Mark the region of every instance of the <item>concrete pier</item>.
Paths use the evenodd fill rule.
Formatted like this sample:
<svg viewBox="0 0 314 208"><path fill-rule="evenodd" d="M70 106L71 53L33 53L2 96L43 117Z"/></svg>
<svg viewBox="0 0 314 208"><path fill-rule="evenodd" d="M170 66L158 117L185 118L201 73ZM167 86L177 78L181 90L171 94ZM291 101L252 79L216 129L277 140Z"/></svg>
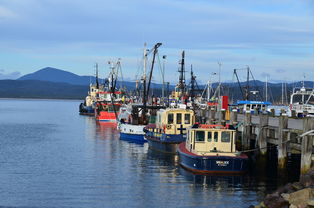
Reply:
<svg viewBox="0 0 314 208"><path fill-rule="evenodd" d="M273 145L277 145L278 153L278 168L283 169L286 165L288 153L301 154L301 172L304 173L312 166L312 158L314 158L314 150L313 146L314 136L314 132L309 134L304 134L314 129L314 118L310 117L302 118L288 118L286 114L282 112L281 116L272 116L272 114L266 114L252 115L249 113L237 113L232 110L229 123L234 125L238 123L243 124L238 126L237 131L237 135L242 138L240 139L242 150L254 149L250 145L251 139L254 143L255 138L260 151L261 155L266 155L267 151L267 144Z"/></svg>

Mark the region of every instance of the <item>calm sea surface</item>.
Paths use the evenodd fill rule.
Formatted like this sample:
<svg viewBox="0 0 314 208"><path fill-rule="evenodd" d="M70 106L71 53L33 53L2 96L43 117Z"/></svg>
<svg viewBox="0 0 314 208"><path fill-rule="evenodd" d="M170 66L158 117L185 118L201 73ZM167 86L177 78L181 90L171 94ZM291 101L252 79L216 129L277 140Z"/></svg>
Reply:
<svg viewBox="0 0 314 208"><path fill-rule="evenodd" d="M257 204L265 195L287 180L295 180L298 176L283 180L270 163L251 170L246 176L196 176L182 169L178 164L178 157L160 154L149 149L147 144L142 145L120 140L119 135L115 127L109 124L97 124L93 117L79 116L78 111L79 101L51 100L26 100L0 99L0 207L85 207L198 207L247 207L251 204Z"/></svg>

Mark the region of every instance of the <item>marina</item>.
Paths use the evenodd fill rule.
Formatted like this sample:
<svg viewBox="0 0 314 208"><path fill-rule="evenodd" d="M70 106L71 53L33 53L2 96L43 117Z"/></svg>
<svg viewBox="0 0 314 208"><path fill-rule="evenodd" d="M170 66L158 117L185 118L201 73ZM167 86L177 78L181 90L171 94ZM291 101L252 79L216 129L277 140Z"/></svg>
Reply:
<svg viewBox="0 0 314 208"><path fill-rule="evenodd" d="M185 208L314 208L314 12L314 1L305 0L221 1L188 0L160 1L97 0L89 2L82 0L57 1L53 0L3 0L0 6L0 208L138 208L170 208L174 207Z"/></svg>
<svg viewBox="0 0 314 208"><path fill-rule="evenodd" d="M149 149L147 143L139 144L119 139L119 133L114 124L97 122L93 117L81 116L76 111L80 101L60 100L5 99L0 99L1 110L0 124L1 132L1 175L0 197L1 206L10 207L26 206L31 207L49 207L53 204L57 207L126 207L139 207L143 206L152 207L196 207L247 207L263 199L266 194L271 192L281 185L287 182L297 180L298 174L293 171L285 178L277 176L276 165L267 162L267 172L251 167L246 175L227 176L221 175L195 175L181 167L177 155L165 154ZM295 159L289 157L289 170L294 170ZM55 108L61 109L52 115L46 108ZM269 151L270 162L273 156Z"/></svg>

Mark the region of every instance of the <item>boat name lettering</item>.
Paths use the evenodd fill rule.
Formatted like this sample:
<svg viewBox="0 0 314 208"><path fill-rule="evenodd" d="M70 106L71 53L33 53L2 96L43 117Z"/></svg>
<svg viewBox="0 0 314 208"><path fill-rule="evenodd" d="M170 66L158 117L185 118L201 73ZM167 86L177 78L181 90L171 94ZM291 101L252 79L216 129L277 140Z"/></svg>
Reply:
<svg viewBox="0 0 314 208"><path fill-rule="evenodd" d="M229 165L229 161L216 161L216 164L219 166L225 166Z"/></svg>

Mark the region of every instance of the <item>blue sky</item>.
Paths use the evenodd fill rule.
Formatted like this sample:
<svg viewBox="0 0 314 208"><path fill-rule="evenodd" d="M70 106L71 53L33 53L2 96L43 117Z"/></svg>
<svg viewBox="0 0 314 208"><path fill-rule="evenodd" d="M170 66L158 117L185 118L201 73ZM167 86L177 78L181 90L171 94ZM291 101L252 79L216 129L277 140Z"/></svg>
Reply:
<svg viewBox="0 0 314 208"><path fill-rule="evenodd" d="M257 79L264 80L268 74L271 80L285 80L290 81L301 80L304 73L307 80L314 80L314 1L308 0L262 0L256 1L246 0L99 0L0 0L0 79L17 77L40 69L49 66L66 70L81 75L88 75L93 73L93 64L98 61L103 78L108 71L108 61L121 58L123 72L125 79L134 80L140 65L144 41L151 47L157 42L163 43L159 50L159 55L167 55L166 66L166 81L176 82L177 78L178 61L182 50L186 51L187 70L192 65L199 81L203 83L210 79L214 80L218 77L210 77L212 72L218 72L218 62L222 63L221 77L223 81L233 79L232 72L234 68L244 68L249 65ZM156 81L161 80L157 71L154 77Z"/></svg>

